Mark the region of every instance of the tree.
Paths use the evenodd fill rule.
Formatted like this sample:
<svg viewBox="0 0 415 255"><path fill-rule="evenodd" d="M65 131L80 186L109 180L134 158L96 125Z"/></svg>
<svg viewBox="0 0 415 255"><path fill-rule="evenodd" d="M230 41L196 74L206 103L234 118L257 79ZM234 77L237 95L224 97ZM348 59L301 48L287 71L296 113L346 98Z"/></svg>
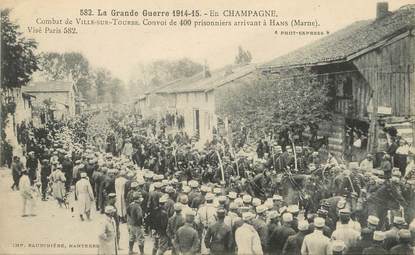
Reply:
<svg viewBox="0 0 415 255"><path fill-rule="evenodd" d="M12 100L5 100L4 95L13 88L19 88L26 85L30 81L32 73L38 69L37 60L33 51L36 49L37 45L36 41L32 39L28 39L22 36L22 32L19 31L19 26L9 19L10 9L2 9L1 12L1 90L2 94L1 97L2 101L0 110L1 114L1 124L0 128L1 132L0 157L0 162L2 166L6 161L9 165L11 161L13 147L6 141L6 135L5 130L8 120L9 113L14 114L16 103Z"/></svg>
<svg viewBox="0 0 415 255"><path fill-rule="evenodd" d="M251 62L252 60L252 56L250 52L251 51L246 50L246 51L241 47L243 46L239 46L238 49L238 53L236 57L235 58L235 64L247 64Z"/></svg>
<svg viewBox="0 0 415 255"><path fill-rule="evenodd" d="M90 65L88 59L80 53L76 52L57 53L55 52L46 52L40 54L40 68L42 71L42 76L48 80L65 80L72 79L83 97L85 97L89 102L94 100L91 90L93 89L94 82L93 84L94 79Z"/></svg>
<svg viewBox="0 0 415 255"><path fill-rule="evenodd" d="M148 64L141 64L136 67L136 71L134 73L135 77L132 77L129 83L130 90L137 92L143 92L149 89L156 88L171 81L176 80L182 78L190 77L202 71L203 69L203 65L199 63L193 61L187 58L184 58L172 61L168 60L157 60L152 62Z"/></svg>
<svg viewBox="0 0 415 255"><path fill-rule="evenodd" d="M233 123L238 127L242 123L250 129L259 133L267 132L271 131L275 133L286 133L289 131L299 135L308 127L313 127L322 121L330 119L331 115L328 107L328 103L330 99L328 95L328 84L324 77L317 78L310 73L306 71L303 73L286 74L279 76L268 76L259 75L252 78L248 81L242 82L241 86L237 86L228 92L218 95L219 104L223 104L220 114L229 116Z"/></svg>
<svg viewBox="0 0 415 255"><path fill-rule="evenodd" d="M37 47L37 42L34 40L25 38L19 30L21 28L16 24L9 20L10 9L5 9L1 11L1 52L2 50L1 59L1 76L2 88L19 88L25 85L30 81L32 73L38 70L38 62L34 52Z"/></svg>

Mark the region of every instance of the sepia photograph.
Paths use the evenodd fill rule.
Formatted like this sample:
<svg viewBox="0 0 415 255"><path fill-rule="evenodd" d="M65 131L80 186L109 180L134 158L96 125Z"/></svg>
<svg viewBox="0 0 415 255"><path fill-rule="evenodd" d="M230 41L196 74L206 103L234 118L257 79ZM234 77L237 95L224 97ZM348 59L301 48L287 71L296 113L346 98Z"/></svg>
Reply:
<svg viewBox="0 0 415 255"><path fill-rule="evenodd" d="M411 0L144 0L86 0L2 0L0 10L0 114L0 255L339 255L415 255L415 2Z"/></svg>

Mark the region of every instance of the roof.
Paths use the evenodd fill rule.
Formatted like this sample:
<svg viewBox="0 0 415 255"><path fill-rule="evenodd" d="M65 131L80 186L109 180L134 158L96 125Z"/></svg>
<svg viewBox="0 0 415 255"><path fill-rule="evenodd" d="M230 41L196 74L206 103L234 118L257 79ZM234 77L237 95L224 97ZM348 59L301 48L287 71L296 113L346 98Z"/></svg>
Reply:
<svg viewBox="0 0 415 255"><path fill-rule="evenodd" d="M414 27L415 25L415 4L406 5L391 13L385 17L380 19L357 21L346 27L323 38L294 51L273 60L261 66L261 68L273 67L298 66L340 62L349 60L348 57L370 47L383 40L400 34Z"/></svg>
<svg viewBox="0 0 415 255"><path fill-rule="evenodd" d="M29 84L29 85L22 88L22 92L31 93L52 92L68 92L75 89L73 82L65 81L44 81L40 82L33 82Z"/></svg>
<svg viewBox="0 0 415 255"><path fill-rule="evenodd" d="M197 92L207 92L214 89L224 85L235 80L245 76L253 72L256 68L254 64L247 64L243 65L230 65L211 71L211 77L205 77L203 71L191 77L175 81L164 87L154 92L156 93L174 93Z"/></svg>

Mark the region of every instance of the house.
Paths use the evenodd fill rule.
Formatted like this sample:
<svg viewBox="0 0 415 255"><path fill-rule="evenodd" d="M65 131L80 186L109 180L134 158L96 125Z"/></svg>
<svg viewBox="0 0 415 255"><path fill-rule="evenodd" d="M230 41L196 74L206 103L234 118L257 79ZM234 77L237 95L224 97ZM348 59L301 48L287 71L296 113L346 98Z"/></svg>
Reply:
<svg viewBox="0 0 415 255"><path fill-rule="evenodd" d="M333 121L320 127L320 134L328 137L330 150L340 154L358 139L364 141L361 150L376 151L382 122L389 126L396 126L399 135L410 143L414 143L415 89L415 77L414 73L415 53L415 5L406 5L392 12L388 11L388 4L383 2L377 4L377 17L373 20L358 21L342 29L306 46L270 61L259 68L264 75L278 75L282 72L286 73L290 70L307 70L313 72L309 79L317 79L319 83L329 85L330 94L333 98L332 107L335 117Z"/></svg>
<svg viewBox="0 0 415 255"><path fill-rule="evenodd" d="M219 107L216 99L222 88L237 80L252 74L256 70L254 64L247 64L245 65L238 65L228 66L211 71L205 70L191 77L175 81L162 88L155 91L154 94L159 96L158 103L162 102L165 106L164 112L170 112L183 120L183 129L188 135L197 137L202 143L212 139L213 135L217 130L218 124L218 116L217 111Z"/></svg>
<svg viewBox="0 0 415 255"><path fill-rule="evenodd" d="M40 118L44 120L44 118L60 119L64 119L68 117L74 116L76 112L76 92L77 92L75 84L73 82L65 81L41 81L37 82L31 82L27 87L22 88L22 92L32 95L36 97L35 107L38 111L35 111L35 115ZM43 113L47 112L47 114Z"/></svg>

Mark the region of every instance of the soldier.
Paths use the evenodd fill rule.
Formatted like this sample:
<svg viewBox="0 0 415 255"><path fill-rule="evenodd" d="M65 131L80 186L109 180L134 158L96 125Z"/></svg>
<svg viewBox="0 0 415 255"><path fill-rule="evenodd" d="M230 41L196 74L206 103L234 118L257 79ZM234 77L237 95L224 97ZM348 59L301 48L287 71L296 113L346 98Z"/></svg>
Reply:
<svg viewBox="0 0 415 255"><path fill-rule="evenodd" d="M271 254L281 254L286 241L288 237L295 234L295 232L292 228L293 217L291 213L287 212L282 215L282 225L278 227L271 233L270 234L269 241L271 245L269 248Z"/></svg>
<svg viewBox="0 0 415 255"><path fill-rule="evenodd" d="M167 230L168 220L169 222L168 214L165 209L165 203L166 203L168 199L168 195L162 195L159 200L159 204L158 208L154 211L154 216L156 220L153 224L153 228L155 231L154 238L154 242L152 254L162 255L168 249L169 245L169 240L167 234Z"/></svg>
<svg viewBox="0 0 415 255"><path fill-rule="evenodd" d="M259 235L263 252L266 253L268 252L268 230L266 222L266 213L267 209L264 205L260 205L256 207L256 209L257 215L255 219L252 220L252 224L255 229Z"/></svg>
<svg viewBox="0 0 415 255"><path fill-rule="evenodd" d="M32 185L33 187L34 182L36 179L37 174L38 160L35 155L35 151L31 151L28 153L28 157L26 161L26 167L28 170L28 174L30 181L30 185Z"/></svg>
<svg viewBox="0 0 415 255"><path fill-rule="evenodd" d="M15 190L15 187L18 191L19 189L19 181L21 174L22 171L24 167L23 164L18 156L14 156L13 158L13 162L11 166L13 179L13 185L11 186L12 190Z"/></svg>
<svg viewBox="0 0 415 255"><path fill-rule="evenodd" d="M262 255L263 253L261 246L260 238L257 232L251 224L255 216L254 214L248 211L242 214L243 224L239 227L237 229L235 233L235 241L237 246L238 254L241 255L249 254L258 255ZM252 240L248 243L247 240Z"/></svg>
<svg viewBox="0 0 415 255"><path fill-rule="evenodd" d="M115 224L113 220L113 216L115 212L115 208L112 206L106 206L104 210L105 216L106 216L102 222L101 225L99 236L99 243L98 254L107 255L117 255L118 251L116 243L116 235Z"/></svg>
<svg viewBox="0 0 415 255"><path fill-rule="evenodd" d="M173 187L169 186L167 186L165 190L167 194L167 200L164 206L167 213L168 213L169 219L174 213L174 206L175 202L174 201L174 197L175 191Z"/></svg>
<svg viewBox="0 0 415 255"><path fill-rule="evenodd" d="M399 243L390 249L390 254L402 255L413 254L414 252L413 248L411 246L411 234L409 230L407 229L400 229L398 233L399 239Z"/></svg>
<svg viewBox="0 0 415 255"><path fill-rule="evenodd" d="M178 229L185 224L185 220L182 214L182 206L180 203L176 203L175 202L174 207L175 214L169 218L166 233L169 238L171 243L175 240L176 234ZM173 245L172 254L177 254L175 249Z"/></svg>
<svg viewBox="0 0 415 255"><path fill-rule="evenodd" d="M324 226L325 226L325 221L323 218L317 217L314 220L314 230L312 234L306 235L303 241L301 252L302 255L310 255L314 254L325 255L331 254L330 247L330 240L328 237L324 236L322 231Z"/></svg>
<svg viewBox="0 0 415 255"><path fill-rule="evenodd" d="M373 236L373 242L371 246L363 250L362 255L385 255L389 254L389 252L383 248L383 243L385 236L385 234L381 231L374 231Z"/></svg>
<svg viewBox="0 0 415 255"><path fill-rule="evenodd" d="M299 232L294 235L289 236L283 248L283 250L282 254L285 255L300 255L301 253L301 248L303 241L305 237L308 233L309 225L308 221L303 220L298 223L298 226Z"/></svg>
<svg viewBox="0 0 415 255"><path fill-rule="evenodd" d="M346 253L350 247L356 244L357 241L360 237L360 233L350 227L349 223L350 219L350 210L345 208L340 210L340 224L332 234L331 239L334 240L341 240L345 243L346 249L345 247Z"/></svg>
<svg viewBox="0 0 415 255"><path fill-rule="evenodd" d="M385 234L384 247L388 250L389 250L394 246L398 244L399 235L398 234L401 229L405 228L406 224L404 218L400 217L394 217L393 224L390 230L386 231Z"/></svg>
<svg viewBox="0 0 415 255"><path fill-rule="evenodd" d="M187 210L185 220L186 223L181 227L177 231L176 236L173 242L174 247L179 254L196 254L199 249L200 243L199 235L197 231L194 227L194 223L195 213L191 210Z"/></svg>
<svg viewBox="0 0 415 255"><path fill-rule="evenodd" d="M133 247L135 242L138 242L139 249L141 255L144 255L144 234L142 230L143 220L143 213L141 208L140 201L141 196L138 192L134 192L132 196L133 202L128 205L127 210L127 222L129 237L129 254L133 254Z"/></svg>
<svg viewBox="0 0 415 255"><path fill-rule="evenodd" d="M78 201L78 210L80 217L82 221L84 220L83 215L84 213L89 221L90 219L90 214L92 201L94 200L94 196L93 193L92 188L85 172L81 173L81 179L76 183L75 188L76 197Z"/></svg>
<svg viewBox="0 0 415 255"><path fill-rule="evenodd" d="M47 200L46 196L47 192L49 179L48 178L51 173L51 167L49 164L49 160L47 159L43 159L42 162L40 176L41 176L42 192L42 201L46 201Z"/></svg>
<svg viewBox="0 0 415 255"><path fill-rule="evenodd" d="M65 185L66 191L69 192L72 183L73 173L73 163L71 159L71 155L70 154L66 154L63 161L62 162L62 168L66 178Z"/></svg>
<svg viewBox="0 0 415 255"><path fill-rule="evenodd" d="M233 243L233 237L231 228L224 223L226 212L226 210L221 208L216 211L217 217L217 221L213 224L208 227L204 240L206 247L210 250L210 254L214 255L217 254L227 254L232 251Z"/></svg>
<svg viewBox="0 0 415 255"><path fill-rule="evenodd" d="M115 223L116 227L117 242L117 246L120 251L121 249L119 244L120 238L120 229L119 227L120 223L120 219L118 216L117 208L115 207L116 201L116 194L114 193L110 193L108 196L108 205L113 206L115 210L114 214L113 215L113 219Z"/></svg>

